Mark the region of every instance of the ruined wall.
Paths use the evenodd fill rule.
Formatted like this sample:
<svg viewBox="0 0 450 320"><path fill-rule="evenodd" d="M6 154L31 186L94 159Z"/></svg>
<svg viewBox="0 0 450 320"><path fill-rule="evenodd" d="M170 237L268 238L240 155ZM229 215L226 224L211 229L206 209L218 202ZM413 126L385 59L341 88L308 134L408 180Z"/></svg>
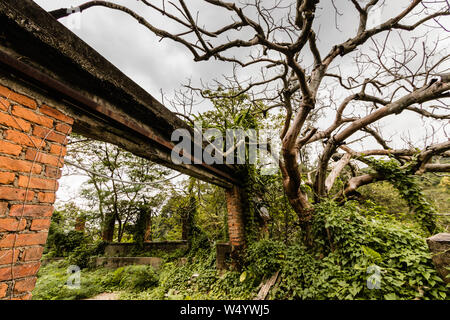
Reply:
<svg viewBox="0 0 450 320"><path fill-rule="evenodd" d="M0 85L0 299L30 299L36 280L36 275L40 266L40 261L47 236L58 184L57 180L61 175L61 170L66 152L67 135L72 131L73 119L67 116L52 106L47 105L45 101L36 100L29 96L17 92L17 88L13 89Z"/></svg>
<svg viewBox="0 0 450 320"><path fill-rule="evenodd" d="M446 283L450 284L450 233L440 233L426 239L427 243L432 255L432 260L436 268L437 272Z"/></svg>
<svg viewBox="0 0 450 320"><path fill-rule="evenodd" d="M188 250L188 241L181 241L170 241L148 242L144 242L140 250L146 251L148 252L155 251L172 252L176 250ZM109 243L105 248L104 252L106 256L122 256L120 257L129 256L136 248L136 244L132 243Z"/></svg>

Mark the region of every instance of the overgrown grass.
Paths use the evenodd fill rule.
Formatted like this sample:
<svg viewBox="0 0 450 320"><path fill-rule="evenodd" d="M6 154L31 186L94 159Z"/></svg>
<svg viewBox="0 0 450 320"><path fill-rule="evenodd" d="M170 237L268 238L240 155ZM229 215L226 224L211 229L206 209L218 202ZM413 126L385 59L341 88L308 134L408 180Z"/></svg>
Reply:
<svg viewBox="0 0 450 320"><path fill-rule="evenodd" d="M102 268L94 269L84 269L80 271L81 279L79 289L67 287L67 282L70 276L70 271L68 273L69 263L63 260L48 264L40 269L36 286L33 292L33 300L78 300L92 297L100 293L118 291L124 290L133 293L148 289L158 284L158 278L157 274L151 266L128 266L114 270Z"/></svg>
<svg viewBox="0 0 450 320"><path fill-rule="evenodd" d="M113 270L101 268L97 269L81 269L81 284L80 289L69 289L66 284L68 277L67 270L69 263L65 261L59 261L51 263L41 268L35 290L33 292L33 300L75 300L88 298L104 292L117 292L120 299L128 300L197 299L249 299L253 297L257 284L241 283L240 278L241 273L228 271L221 275L215 268L215 251L202 249L197 251L195 255L188 256L186 262L182 264L176 259L167 260L157 272L149 266L129 266Z"/></svg>

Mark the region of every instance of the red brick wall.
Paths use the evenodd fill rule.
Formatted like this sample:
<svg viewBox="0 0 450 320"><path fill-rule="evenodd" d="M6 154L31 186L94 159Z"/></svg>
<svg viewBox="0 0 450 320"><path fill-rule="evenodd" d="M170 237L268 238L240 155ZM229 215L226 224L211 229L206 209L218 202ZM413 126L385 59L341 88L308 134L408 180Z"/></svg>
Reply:
<svg viewBox="0 0 450 320"><path fill-rule="evenodd" d="M241 191L239 187L234 186L233 188L226 190L226 194L228 215L228 226L230 243L233 247L237 247L245 245L244 223L243 216L243 208Z"/></svg>
<svg viewBox="0 0 450 320"><path fill-rule="evenodd" d="M66 152L66 139L72 128L73 119L54 108L41 103L31 98L4 87L0 85L0 299L30 299L36 280L36 274L40 266L40 261L47 236L58 184L57 180L61 175L61 170Z"/></svg>

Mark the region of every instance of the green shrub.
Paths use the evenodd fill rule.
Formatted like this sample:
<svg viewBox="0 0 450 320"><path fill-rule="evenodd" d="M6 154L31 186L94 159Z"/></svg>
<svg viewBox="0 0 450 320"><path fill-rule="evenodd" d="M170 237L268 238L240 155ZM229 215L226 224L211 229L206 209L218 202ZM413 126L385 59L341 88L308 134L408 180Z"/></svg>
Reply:
<svg viewBox="0 0 450 320"><path fill-rule="evenodd" d="M153 267L144 265L134 265L116 269L111 280L111 284L113 284L118 287L123 288L129 289L135 291L140 291L148 289L157 286L159 281L158 276Z"/></svg>
<svg viewBox="0 0 450 320"><path fill-rule="evenodd" d="M266 240L263 240L250 244L246 252L246 259L248 267L247 268L250 273L258 278L262 278L265 276L270 276L281 268L285 255L286 245L279 241Z"/></svg>
<svg viewBox="0 0 450 320"><path fill-rule="evenodd" d="M103 241L100 241L94 244L88 244L84 243L76 248L70 254L68 260L70 264L75 265L81 268L81 269L89 267L90 265L91 258L100 255L104 253L104 250L107 243Z"/></svg>
<svg viewBox="0 0 450 320"><path fill-rule="evenodd" d="M78 231L74 230L67 232L58 227L50 228L47 244L48 251L50 251L52 256L59 257L64 257L71 253L77 248L81 246L87 242L83 233Z"/></svg>
<svg viewBox="0 0 450 320"><path fill-rule="evenodd" d="M353 203L348 203L342 207L332 202L317 205L313 228L316 242L314 250L309 250L299 245L290 246L285 252L286 257L281 265L282 277L278 290L272 294L274 298L315 299L447 299L447 289L443 281L437 274L424 238L417 230L408 228L400 223L390 220L377 219L365 217L363 212ZM369 289L368 280L374 280L377 272L379 272L379 288Z"/></svg>
<svg viewBox="0 0 450 320"><path fill-rule="evenodd" d="M288 245L274 240L263 240L249 244L243 272L215 270L215 249L209 246L192 251L187 256L187 263L181 264L176 260L166 261L157 272L148 266L130 266L113 270L100 269L94 270L82 269L82 286L78 291L65 288L67 263L61 262L44 267L40 272L35 294L35 299L77 299L107 291L121 291L120 299L254 299L262 279L272 276L275 272L280 271L279 279L267 298L277 299L448 299L448 289L436 272L424 236L424 232L418 223L406 224L383 212L378 212L379 208L368 203L362 208L354 202L349 202L342 206L330 201L316 206L312 228L315 241L313 249L304 247L300 242ZM76 256L82 263L89 256L99 251L80 250L80 254L75 250L71 255L72 261ZM379 272L379 278L374 278Z"/></svg>
<svg viewBox="0 0 450 320"><path fill-rule="evenodd" d="M47 265L41 268L38 274L38 278L35 289L33 291L33 300L76 300L88 298L106 291L101 281L103 277L107 277L108 270L97 270L94 272L87 272L81 271L80 275L81 279L80 288L69 288L67 285L67 281L70 275L68 271L69 263L66 261L62 260Z"/></svg>
<svg viewBox="0 0 450 320"><path fill-rule="evenodd" d="M91 270L87 269L81 270L80 274L81 278L80 288L68 288L67 281L70 275L68 270L69 264L67 261L57 261L41 268L38 274L38 279L33 294L33 300L76 300L89 298L98 294L111 291L126 291L130 293L134 293L147 290L158 285L158 276L152 267L139 265L135 266L129 266L113 270L102 268Z"/></svg>

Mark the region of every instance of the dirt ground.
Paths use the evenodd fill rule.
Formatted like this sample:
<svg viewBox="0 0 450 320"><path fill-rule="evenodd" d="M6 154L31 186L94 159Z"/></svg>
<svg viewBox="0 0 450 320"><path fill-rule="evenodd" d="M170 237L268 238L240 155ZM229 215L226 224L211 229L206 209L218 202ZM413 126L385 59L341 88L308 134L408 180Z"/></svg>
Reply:
<svg viewBox="0 0 450 320"><path fill-rule="evenodd" d="M119 300L118 294L113 292L111 293L102 293L90 298L83 300Z"/></svg>

